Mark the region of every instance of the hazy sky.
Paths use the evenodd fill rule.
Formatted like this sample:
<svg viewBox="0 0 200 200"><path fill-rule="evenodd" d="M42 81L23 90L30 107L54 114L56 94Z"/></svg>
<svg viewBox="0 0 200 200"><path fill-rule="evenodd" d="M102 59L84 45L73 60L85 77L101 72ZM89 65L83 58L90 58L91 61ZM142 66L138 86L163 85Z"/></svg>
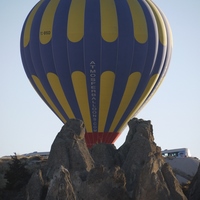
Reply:
<svg viewBox="0 0 200 200"><path fill-rule="evenodd" d="M200 0L195 0L191 1L187 0L156 0L154 1L167 17L172 28L174 44L173 47L172 58L168 72L163 83L157 92L151 100L136 117L151 121L153 126L155 141L162 149L169 149L186 147L190 149L192 155L200 158L200 80ZM35 0L1 0L0 5L0 58L1 68L0 90L1 94L0 105L0 157L6 155L13 155L14 152L21 154L36 151L49 151L52 143L55 137L60 130L63 124L61 122L39 97L32 87L24 71L21 60L19 43L22 26L27 15L31 8L39 1ZM128 129L125 129L116 143L117 148L124 142Z"/></svg>

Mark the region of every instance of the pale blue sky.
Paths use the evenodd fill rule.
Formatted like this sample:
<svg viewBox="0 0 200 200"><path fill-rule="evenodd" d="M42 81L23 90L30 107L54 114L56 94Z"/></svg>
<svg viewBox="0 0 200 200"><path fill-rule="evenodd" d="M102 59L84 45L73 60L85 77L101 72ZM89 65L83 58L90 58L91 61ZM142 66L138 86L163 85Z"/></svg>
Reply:
<svg viewBox="0 0 200 200"><path fill-rule="evenodd" d="M136 117L151 121L153 125L155 141L162 149L168 149L186 147L190 149L192 155L200 158L200 88L200 11L199 13L200 4L199 0L188 1L184 0L154 0L158 7L164 12L168 19L172 29L174 43L170 67L167 75L163 83L157 92L151 100ZM27 15L30 10L37 2L37 0L27 0L29 1L19 0L15 1L11 0L1 0L0 7L0 46L1 68L0 90L1 94L0 107L0 157L6 155L11 155L15 152L21 154L36 151L49 151L52 143L55 137L62 127L62 123L43 102L33 89L26 76L21 61L19 43L22 26ZM124 141L128 129L125 130L115 144L118 148Z"/></svg>

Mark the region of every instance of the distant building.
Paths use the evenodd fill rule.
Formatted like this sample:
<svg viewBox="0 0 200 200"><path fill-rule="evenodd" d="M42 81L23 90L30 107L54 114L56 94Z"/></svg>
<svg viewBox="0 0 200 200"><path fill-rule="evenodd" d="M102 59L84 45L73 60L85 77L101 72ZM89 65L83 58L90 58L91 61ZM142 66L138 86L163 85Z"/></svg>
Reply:
<svg viewBox="0 0 200 200"><path fill-rule="evenodd" d="M169 156L179 158L191 157L190 150L187 148L181 148L177 149L172 149L168 150L168 149L162 151L162 156L165 157Z"/></svg>
<svg viewBox="0 0 200 200"><path fill-rule="evenodd" d="M24 154L22 155L25 156L49 156L49 152L39 152L35 151L35 152Z"/></svg>

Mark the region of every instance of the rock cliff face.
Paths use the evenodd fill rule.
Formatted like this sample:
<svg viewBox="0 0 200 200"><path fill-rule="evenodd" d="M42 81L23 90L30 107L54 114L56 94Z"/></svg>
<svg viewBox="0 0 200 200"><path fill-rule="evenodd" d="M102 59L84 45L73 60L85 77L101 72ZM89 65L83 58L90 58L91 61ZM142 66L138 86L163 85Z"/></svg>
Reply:
<svg viewBox="0 0 200 200"><path fill-rule="evenodd" d="M188 195L188 199L191 200L200 200L200 164L197 171L197 172L192 181L189 188Z"/></svg>
<svg viewBox="0 0 200 200"><path fill-rule="evenodd" d="M51 179L54 173L56 168L60 168L61 165L65 168L69 170L69 172L73 174L75 172L87 172L91 170L94 166L94 162L89 152L84 139L85 129L84 125L82 121L73 119L69 121L63 126L61 130L56 137L52 145L47 164L48 166L47 174L46 174L49 179Z"/></svg>
<svg viewBox="0 0 200 200"><path fill-rule="evenodd" d="M171 166L176 177L181 185L184 185L189 183L187 182L191 182L197 171L200 163L200 160L198 158L194 157L177 158L173 157L165 157L165 161Z"/></svg>
<svg viewBox="0 0 200 200"><path fill-rule="evenodd" d="M130 129L125 142L119 150L119 154L121 158L121 166L125 173L126 179L126 187L130 197L137 200L142 199L150 199L154 200L159 199L165 200L170 199L187 199L183 194L179 184L177 180L172 172L171 167L166 163L164 161L161 155L161 148L157 147L154 141L152 126L150 121L145 121L136 119L132 119L128 124Z"/></svg>
<svg viewBox="0 0 200 200"><path fill-rule="evenodd" d="M52 145L47 164L33 173L26 187L26 194L23 199L32 200L51 200L55 199L64 200L115 200L186 200L178 181L174 175L170 166L164 160L161 155L161 150L154 142L153 131L152 126L150 121L141 120L134 118L128 124L130 129L125 142L118 150L114 145L108 144L97 144L88 150L84 137L85 130L83 122L79 120L69 120L63 127L56 137Z"/></svg>

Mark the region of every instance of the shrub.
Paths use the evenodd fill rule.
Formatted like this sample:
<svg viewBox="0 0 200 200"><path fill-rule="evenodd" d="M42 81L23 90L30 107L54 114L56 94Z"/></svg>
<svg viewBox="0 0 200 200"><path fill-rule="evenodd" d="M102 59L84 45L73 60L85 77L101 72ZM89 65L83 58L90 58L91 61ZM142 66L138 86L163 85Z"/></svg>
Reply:
<svg viewBox="0 0 200 200"><path fill-rule="evenodd" d="M9 168L6 172L4 177L7 179L6 190L18 190L22 188L23 186L27 184L29 179L30 179L31 174L29 172L25 167L25 164L20 161L15 153L14 157L13 155L12 157L11 155L12 161L13 162L9 163Z"/></svg>

